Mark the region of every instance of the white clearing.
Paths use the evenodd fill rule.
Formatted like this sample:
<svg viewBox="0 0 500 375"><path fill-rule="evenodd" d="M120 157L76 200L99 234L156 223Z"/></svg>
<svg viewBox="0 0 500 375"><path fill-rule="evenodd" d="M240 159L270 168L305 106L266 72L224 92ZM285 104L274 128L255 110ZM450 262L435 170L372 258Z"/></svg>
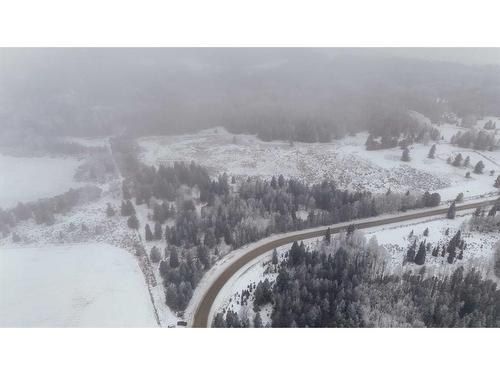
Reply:
<svg viewBox="0 0 500 375"><path fill-rule="evenodd" d="M15 157L0 154L0 207L5 208L10 208L14 206L19 202L24 202L33 201L42 198L46 198L63 193L72 188L83 185L74 180L74 175L78 167L82 163L78 159L72 158L30 157Z"/></svg>
<svg viewBox="0 0 500 375"><path fill-rule="evenodd" d="M76 244L74 245L48 245L43 247L23 248L0 248L0 327L152 327L157 326L153 307L143 275L134 257L125 250L107 244Z"/></svg>
<svg viewBox="0 0 500 375"><path fill-rule="evenodd" d="M383 150L367 151L365 145L368 134L363 133L327 143L313 143L263 142L253 135L234 135L219 127L201 131L195 134L147 137L138 139L142 151L141 158L148 165L170 164L175 161L186 162L194 161L208 168L214 176L223 172L240 177L259 176L266 178L275 175L283 174L286 179L292 177L310 183L318 183L325 179L330 179L336 182L339 187L344 189L365 190L381 193L390 189L397 192L415 191L423 193L424 191L439 192L443 201L452 200L461 192L469 199L498 193L493 184L500 171L500 151L477 151L454 146L449 143L451 136L466 129L447 124L437 128L443 132L444 139L436 143L437 148L435 160L427 157L431 144L413 144L410 148L410 162L401 161L402 150L398 147ZM455 167L447 163L448 156L453 158L460 152L464 159L469 156L470 166ZM473 168L479 160L485 164L484 174L473 174ZM465 177L467 171L471 173L470 179Z"/></svg>

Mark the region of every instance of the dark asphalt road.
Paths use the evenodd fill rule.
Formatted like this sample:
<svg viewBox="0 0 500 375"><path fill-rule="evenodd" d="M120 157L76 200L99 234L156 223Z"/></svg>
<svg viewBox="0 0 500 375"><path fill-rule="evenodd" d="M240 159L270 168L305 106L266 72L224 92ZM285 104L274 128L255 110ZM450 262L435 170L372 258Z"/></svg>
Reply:
<svg viewBox="0 0 500 375"><path fill-rule="evenodd" d="M290 243L325 235L325 229L316 230L313 228L308 232L297 234L292 234L286 237L270 241L246 253L235 261L219 275L204 295L195 313L193 321L193 327L208 327L208 320L211 308L218 294L227 281L241 268L255 258L277 247ZM437 209L414 213L404 213L394 217L383 219L377 219L376 217L371 220L356 224L356 229L361 229L421 218L438 215L447 213L448 208L439 208ZM493 204L497 199L490 199L481 202L457 205L457 211L461 211ZM340 226L331 229L331 233L337 233L346 229L352 222L348 222Z"/></svg>

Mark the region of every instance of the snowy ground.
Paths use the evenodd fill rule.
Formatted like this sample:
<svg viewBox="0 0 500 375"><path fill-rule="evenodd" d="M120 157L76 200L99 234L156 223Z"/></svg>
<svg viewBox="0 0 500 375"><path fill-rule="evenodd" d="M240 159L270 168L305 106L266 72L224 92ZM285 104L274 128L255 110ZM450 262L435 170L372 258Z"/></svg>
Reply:
<svg viewBox="0 0 500 375"><path fill-rule="evenodd" d="M416 240L418 245L421 241L431 242L433 248L436 244L442 245L447 244L452 237L460 230L467 246L464 251L462 260L456 259L454 265L449 265L445 257L434 257L428 253L426 257L426 267L438 270L447 270L452 269L458 265L463 265L467 267L474 267L486 270L489 266L493 255L494 244L500 240L500 233L496 232L492 233L481 233L473 231L469 231L465 224L471 217L471 212L458 216L454 220L444 219L408 222L404 225L373 228L364 231L367 237L376 236L379 244L383 246L387 252L389 264L390 268L395 269L401 267L405 256L409 246ZM430 234L426 237L422 234L427 227ZM414 235L410 237L409 234L413 229ZM449 228L449 235L444 234Z"/></svg>
<svg viewBox="0 0 500 375"><path fill-rule="evenodd" d="M478 152L453 146L448 143L451 136L466 129L447 124L439 127L443 132L444 140L438 142L435 160L426 158L431 145L415 144L410 147L411 162L400 161L402 152L400 148L384 150L366 151L365 144L368 135L364 133L327 143L310 144L295 142L292 146L287 142L263 142L253 135L234 135L221 128L208 129L195 134L140 138L139 143L143 151L141 155L143 161L148 164L155 165L177 161L194 161L207 167L214 175L224 172L238 176L260 176L265 177L282 174L286 177L293 177L312 183L317 183L326 178L333 179L343 188L369 190L373 192L385 192L389 187L394 191L405 192L409 190L422 192L426 190L439 192L444 200L454 199L458 193L463 192L466 197L476 197L486 194L496 193L493 183L500 170L500 151L492 151ZM447 158L455 155L461 151L464 160L468 155L471 160L471 167L454 167L446 163ZM485 173L481 175L472 173L473 166L480 160L485 164ZM471 179L464 178L467 171L471 172ZM489 175L490 170L494 170L494 176Z"/></svg>
<svg viewBox="0 0 500 375"><path fill-rule="evenodd" d="M91 138L87 137L60 137L60 140L64 142L72 143L76 143L86 147L106 147L108 144L108 137L95 137Z"/></svg>
<svg viewBox="0 0 500 375"><path fill-rule="evenodd" d="M141 271L132 255L124 250L110 245L85 243L77 245L55 245L27 248L0 248L0 326L5 327L153 327L157 325L151 300Z"/></svg>
<svg viewBox="0 0 500 375"><path fill-rule="evenodd" d="M64 158L40 157L15 157L0 154L0 207L5 208L10 208L14 206L19 202L26 202L54 196L65 192L71 188L81 186L81 184L73 179L74 175L81 161L75 158L66 157Z"/></svg>

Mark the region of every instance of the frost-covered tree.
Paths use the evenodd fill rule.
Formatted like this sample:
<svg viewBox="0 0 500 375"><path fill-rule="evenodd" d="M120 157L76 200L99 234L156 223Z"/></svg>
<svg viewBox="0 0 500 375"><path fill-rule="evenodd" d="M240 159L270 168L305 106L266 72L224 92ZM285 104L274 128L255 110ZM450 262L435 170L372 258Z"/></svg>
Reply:
<svg viewBox="0 0 500 375"><path fill-rule="evenodd" d="M435 158L436 146L437 145L433 144L430 149L428 154L428 158L434 159Z"/></svg>
<svg viewBox="0 0 500 375"><path fill-rule="evenodd" d="M474 169L474 173L478 174L482 174L485 166L484 167L484 163L481 161L480 161L475 165Z"/></svg>
<svg viewBox="0 0 500 375"><path fill-rule="evenodd" d="M401 160L405 162L409 162L410 160L410 152L408 148L406 147L403 151L402 155Z"/></svg>
<svg viewBox="0 0 500 375"><path fill-rule="evenodd" d="M414 259L415 264L419 265L423 265L425 263L426 253L426 247L424 242L421 242L419 246L419 249Z"/></svg>
<svg viewBox="0 0 500 375"><path fill-rule="evenodd" d="M331 240L331 231L330 227L328 227L325 234L324 241L329 244L330 244Z"/></svg>
<svg viewBox="0 0 500 375"><path fill-rule="evenodd" d="M456 215L456 204L454 200L450 206L447 212L447 218L450 219L454 219Z"/></svg>
<svg viewBox="0 0 500 375"><path fill-rule="evenodd" d="M499 188L500 188L500 174L496 179L494 185L494 187Z"/></svg>
<svg viewBox="0 0 500 375"><path fill-rule="evenodd" d="M457 167L461 166L463 158L461 153L459 153L459 155L458 153L453 161L452 165L456 167Z"/></svg>
<svg viewBox="0 0 500 375"><path fill-rule="evenodd" d="M161 224L157 221L156 223L155 221L154 234L154 239L157 240L161 240L163 235L162 230Z"/></svg>
<svg viewBox="0 0 500 375"><path fill-rule="evenodd" d="M174 247L171 248L170 253L169 261L170 267L175 268L179 267L180 264L178 256L177 249Z"/></svg>
<svg viewBox="0 0 500 375"><path fill-rule="evenodd" d="M129 228L137 230L138 228L139 230L139 222L136 216L134 215L130 215L127 221L127 226L128 224Z"/></svg>
<svg viewBox="0 0 500 375"><path fill-rule="evenodd" d="M145 226L145 240L148 241L148 242L153 240L153 234L148 223Z"/></svg>
<svg viewBox="0 0 500 375"><path fill-rule="evenodd" d="M278 250L274 249L272 255L272 263L273 265L277 265L279 261L278 254L277 255L277 251Z"/></svg>
<svg viewBox="0 0 500 375"><path fill-rule="evenodd" d="M261 312L257 312L254 318L253 322L254 328L262 328L262 319L260 313Z"/></svg>
<svg viewBox="0 0 500 375"><path fill-rule="evenodd" d="M160 262L161 258L161 254L159 250L156 246L153 246L150 253L150 258L151 262L156 263Z"/></svg>

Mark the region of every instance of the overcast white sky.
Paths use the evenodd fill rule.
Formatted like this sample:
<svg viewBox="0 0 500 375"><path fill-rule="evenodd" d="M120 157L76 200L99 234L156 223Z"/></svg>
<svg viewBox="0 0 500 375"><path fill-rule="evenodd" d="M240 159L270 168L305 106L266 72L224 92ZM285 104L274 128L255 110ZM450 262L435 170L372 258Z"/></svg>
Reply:
<svg viewBox="0 0 500 375"><path fill-rule="evenodd" d="M372 48L370 49L363 49L360 53L388 54L387 55L412 58L419 58L427 60L440 61L447 61L468 64L493 64L500 65L500 48Z"/></svg>

